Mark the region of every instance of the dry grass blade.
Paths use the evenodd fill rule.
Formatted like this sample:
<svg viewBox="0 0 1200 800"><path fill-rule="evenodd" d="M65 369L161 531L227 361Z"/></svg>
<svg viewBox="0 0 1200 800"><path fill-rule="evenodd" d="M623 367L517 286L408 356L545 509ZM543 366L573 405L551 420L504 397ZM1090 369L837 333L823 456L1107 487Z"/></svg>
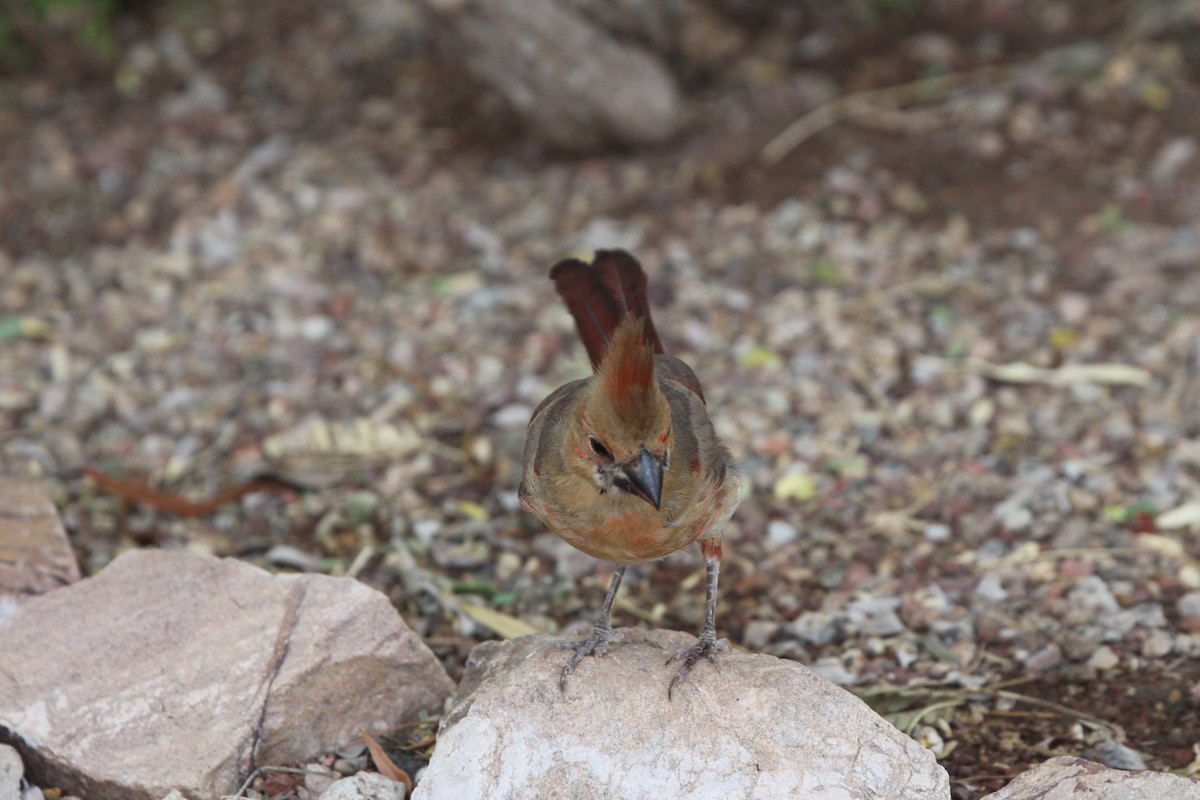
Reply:
<svg viewBox="0 0 1200 800"><path fill-rule="evenodd" d="M844 120L890 112L907 103L940 99L972 83L994 81L1006 78L1011 68L1004 66L990 66L966 72L940 75L890 87L854 93L837 98L806 113L777 135L763 148L760 159L763 164L769 166L776 164L814 135Z"/></svg>
<svg viewBox="0 0 1200 800"><path fill-rule="evenodd" d="M994 696L1045 708L1067 717L1071 717L1109 731L1117 742L1125 739L1124 730L1117 724L1048 700L1006 690L992 690L985 693Z"/></svg>
<svg viewBox="0 0 1200 800"><path fill-rule="evenodd" d="M996 364L980 359L973 358L966 361L969 370L991 380L1014 384L1040 384L1052 386L1067 386L1087 383L1122 386L1146 386L1152 377L1148 371L1131 365L1117 363L1067 364L1054 369L1042 368L1023 362L1012 362L1004 364Z"/></svg>
<svg viewBox="0 0 1200 800"><path fill-rule="evenodd" d="M491 630L505 639L511 639L538 633L538 629L520 619L496 610L469 603L459 603L458 608L473 621Z"/></svg>

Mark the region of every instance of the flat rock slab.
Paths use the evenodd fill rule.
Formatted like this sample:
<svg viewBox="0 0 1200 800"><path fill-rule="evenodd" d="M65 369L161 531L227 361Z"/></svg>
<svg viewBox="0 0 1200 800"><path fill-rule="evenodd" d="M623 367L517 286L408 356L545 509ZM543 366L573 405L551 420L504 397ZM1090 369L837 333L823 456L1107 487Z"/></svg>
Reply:
<svg viewBox="0 0 1200 800"><path fill-rule="evenodd" d="M604 659L585 658L562 693L557 679L568 655L554 646L564 639L535 635L503 643L486 642L476 647L440 730L435 754L413 796L419 800L458 798L571 798L577 800L655 798L805 798L809 800L947 800L950 796L948 777L933 755L877 715L864 702L797 663L762 655L723 654L716 664L700 663L670 701L666 691L675 668L663 665L668 654L696 640L684 633L620 631Z"/></svg>
<svg viewBox="0 0 1200 800"><path fill-rule="evenodd" d="M984 800L1081 800L1087 798L1107 800L1200 800L1200 780L1158 772L1116 770L1098 763L1075 757L1055 757L1020 775L1000 791L985 796Z"/></svg>
<svg viewBox="0 0 1200 800"><path fill-rule="evenodd" d="M275 575L241 562L177 552L141 550L124 553L96 576L20 603L0 621L0 738L16 744L24 754L28 774L37 784L58 786L90 800L160 798L174 787L195 798L233 794L241 778L258 765L304 761L357 739L360 729L382 733L426 710L439 710L453 686L435 656L404 624L386 596L352 579L313 575Z"/></svg>
<svg viewBox="0 0 1200 800"><path fill-rule="evenodd" d="M0 477L0 595L26 595L39 594L78 581L81 576L77 562L52 500L43 486L35 481Z"/></svg>

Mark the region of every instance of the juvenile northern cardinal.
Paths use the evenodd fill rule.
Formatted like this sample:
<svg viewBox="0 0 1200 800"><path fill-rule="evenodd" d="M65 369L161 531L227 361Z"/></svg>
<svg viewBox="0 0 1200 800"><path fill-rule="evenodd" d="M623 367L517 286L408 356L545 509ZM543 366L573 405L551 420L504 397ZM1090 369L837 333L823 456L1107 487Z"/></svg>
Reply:
<svg viewBox="0 0 1200 800"><path fill-rule="evenodd" d="M708 569L705 622L695 645L672 655L683 663L668 687L668 694L702 657L711 660L728 645L717 640L714 619L722 545L720 532L749 488L711 426L699 381L690 367L665 353L650 316L646 276L637 260L622 250L597 251L592 265L570 258L555 265L549 274L575 322L594 369L593 376L560 386L537 407L528 426L519 494L522 505L568 543L588 554L615 563L615 570L592 635L577 643L560 645L574 652L560 675L562 689L580 661L589 654L604 656L613 633L609 616L627 565L658 559L698 541Z"/></svg>

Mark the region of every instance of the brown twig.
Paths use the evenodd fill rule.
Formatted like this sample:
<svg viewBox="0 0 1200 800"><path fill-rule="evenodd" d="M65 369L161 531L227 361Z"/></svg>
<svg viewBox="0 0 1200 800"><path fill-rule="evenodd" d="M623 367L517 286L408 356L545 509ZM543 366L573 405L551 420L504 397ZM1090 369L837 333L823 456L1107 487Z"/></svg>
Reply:
<svg viewBox="0 0 1200 800"><path fill-rule="evenodd" d="M1012 65L992 65L970 71L934 76L903 84L847 94L819 106L806 113L773 138L762 150L760 160L766 167L776 164L810 138L825 129L848 119L895 111L904 104L917 101L942 99L963 87L974 83L1008 78Z"/></svg>

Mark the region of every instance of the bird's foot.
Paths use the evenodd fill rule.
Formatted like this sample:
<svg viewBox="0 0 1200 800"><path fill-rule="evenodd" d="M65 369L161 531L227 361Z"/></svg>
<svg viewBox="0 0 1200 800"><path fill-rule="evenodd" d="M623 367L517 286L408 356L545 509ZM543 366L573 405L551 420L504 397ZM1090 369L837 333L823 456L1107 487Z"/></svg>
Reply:
<svg viewBox="0 0 1200 800"><path fill-rule="evenodd" d="M589 655L601 657L606 653L613 634L612 627L602 627L597 626L589 637L578 642L570 643L560 643L557 649L574 651L572 656L562 670L560 678L560 689L565 691L568 679L582 659Z"/></svg>
<svg viewBox="0 0 1200 800"><path fill-rule="evenodd" d="M676 659L682 659L683 663L673 678L668 689L668 699L670 699L676 684L686 679L691 669L703 659L714 662L718 653L727 652L730 648L726 639L717 640L714 630L706 630L701 632L696 644L690 648L683 648L675 652L665 663L669 664Z"/></svg>

